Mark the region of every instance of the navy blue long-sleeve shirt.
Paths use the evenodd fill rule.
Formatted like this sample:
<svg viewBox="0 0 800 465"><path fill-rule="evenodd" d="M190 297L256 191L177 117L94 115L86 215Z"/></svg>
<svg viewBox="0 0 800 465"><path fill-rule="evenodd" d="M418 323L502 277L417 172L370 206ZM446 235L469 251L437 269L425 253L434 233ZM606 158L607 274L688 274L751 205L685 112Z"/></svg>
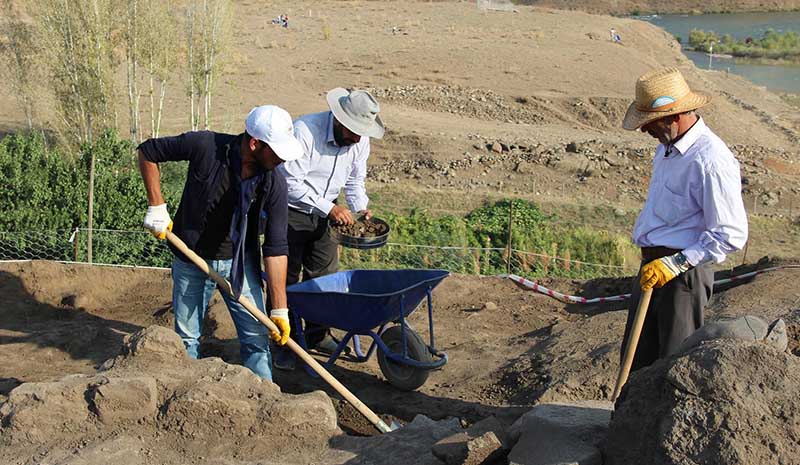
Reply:
<svg viewBox="0 0 800 465"><path fill-rule="evenodd" d="M288 207L286 181L282 174L275 170L263 170L253 178L242 181L236 170L240 170L241 164L240 146L241 136L202 131L185 133L178 136L150 139L139 145L138 149L147 160L156 163L170 161L189 160L189 166L186 182L179 206L173 218L173 231L192 249L197 251L198 244L206 249L199 254L211 259L228 258L241 246L237 243L247 232L244 246L249 249L258 245L256 235L264 233L262 252L265 257L288 255L287 228ZM240 292L243 277L237 272L239 267L232 269L231 283L236 297ZM250 212L257 212L257 233L253 234L253 217L240 214L245 207ZM176 248L169 246L181 260L188 261ZM232 218L237 218L239 224L233 224ZM225 232L225 224L231 225ZM213 227L222 230L208 230Z"/></svg>

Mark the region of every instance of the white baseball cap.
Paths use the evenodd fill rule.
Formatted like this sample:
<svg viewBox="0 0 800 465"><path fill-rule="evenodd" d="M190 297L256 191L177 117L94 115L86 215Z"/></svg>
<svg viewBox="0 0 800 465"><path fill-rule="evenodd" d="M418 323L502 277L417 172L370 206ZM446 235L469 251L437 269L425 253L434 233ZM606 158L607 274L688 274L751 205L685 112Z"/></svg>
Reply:
<svg viewBox="0 0 800 465"><path fill-rule="evenodd" d="M278 157L286 162L298 159L303 155L302 145L295 138L291 116L286 110L274 105L264 105L253 108L247 116L245 124L247 133L252 137L268 144Z"/></svg>

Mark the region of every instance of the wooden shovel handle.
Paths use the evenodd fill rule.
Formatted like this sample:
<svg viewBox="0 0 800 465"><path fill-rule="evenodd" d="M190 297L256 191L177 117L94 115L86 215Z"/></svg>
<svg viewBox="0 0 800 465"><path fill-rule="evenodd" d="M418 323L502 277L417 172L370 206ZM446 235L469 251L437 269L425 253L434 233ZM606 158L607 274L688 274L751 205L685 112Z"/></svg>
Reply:
<svg viewBox="0 0 800 465"><path fill-rule="evenodd" d="M294 340L289 339L286 345L317 373L323 379L341 395L382 433L391 431L390 427L343 385L339 382L322 366L299 345ZM222 291L232 295L232 289L229 282L213 270L209 268L207 263L188 247L180 238L170 231L166 231L166 239L220 286ZM238 301L254 317L271 331L280 333L279 328L247 298L240 295Z"/></svg>
<svg viewBox="0 0 800 465"><path fill-rule="evenodd" d="M640 298L631 330L620 368L618 376L611 400L615 402L628 378L639 339L653 290L654 289L650 288L643 292Z"/></svg>

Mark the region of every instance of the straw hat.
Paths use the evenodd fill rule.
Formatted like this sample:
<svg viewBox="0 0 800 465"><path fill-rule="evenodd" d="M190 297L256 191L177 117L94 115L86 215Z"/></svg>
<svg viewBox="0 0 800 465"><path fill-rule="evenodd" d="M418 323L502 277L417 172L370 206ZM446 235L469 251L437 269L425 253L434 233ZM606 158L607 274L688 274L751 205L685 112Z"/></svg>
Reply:
<svg viewBox="0 0 800 465"><path fill-rule="evenodd" d="M710 96L691 90L679 70L675 68L665 68L652 71L640 76L636 83L636 97L634 102L629 106L623 122L623 127L628 130L636 130L653 121L667 116L681 113L701 108L710 102Z"/></svg>
<svg viewBox="0 0 800 465"><path fill-rule="evenodd" d="M378 114L380 110L379 104L370 93L360 90L349 91L343 88L335 88L328 92L327 97L328 104L336 119L348 129L358 135L379 139L383 137L385 128Z"/></svg>

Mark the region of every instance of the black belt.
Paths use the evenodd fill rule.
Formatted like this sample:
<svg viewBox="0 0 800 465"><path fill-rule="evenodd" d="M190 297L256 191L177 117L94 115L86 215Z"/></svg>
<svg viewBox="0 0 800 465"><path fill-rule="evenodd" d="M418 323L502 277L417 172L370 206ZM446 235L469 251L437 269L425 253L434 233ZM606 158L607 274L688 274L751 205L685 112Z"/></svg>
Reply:
<svg viewBox="0 0 800 465"><path fill-rule="evenodd" d="M642 247L641 252L643 261L647 262L651 261L667 256L674 255L682 250L659 246L654 247Z"/></svg>

